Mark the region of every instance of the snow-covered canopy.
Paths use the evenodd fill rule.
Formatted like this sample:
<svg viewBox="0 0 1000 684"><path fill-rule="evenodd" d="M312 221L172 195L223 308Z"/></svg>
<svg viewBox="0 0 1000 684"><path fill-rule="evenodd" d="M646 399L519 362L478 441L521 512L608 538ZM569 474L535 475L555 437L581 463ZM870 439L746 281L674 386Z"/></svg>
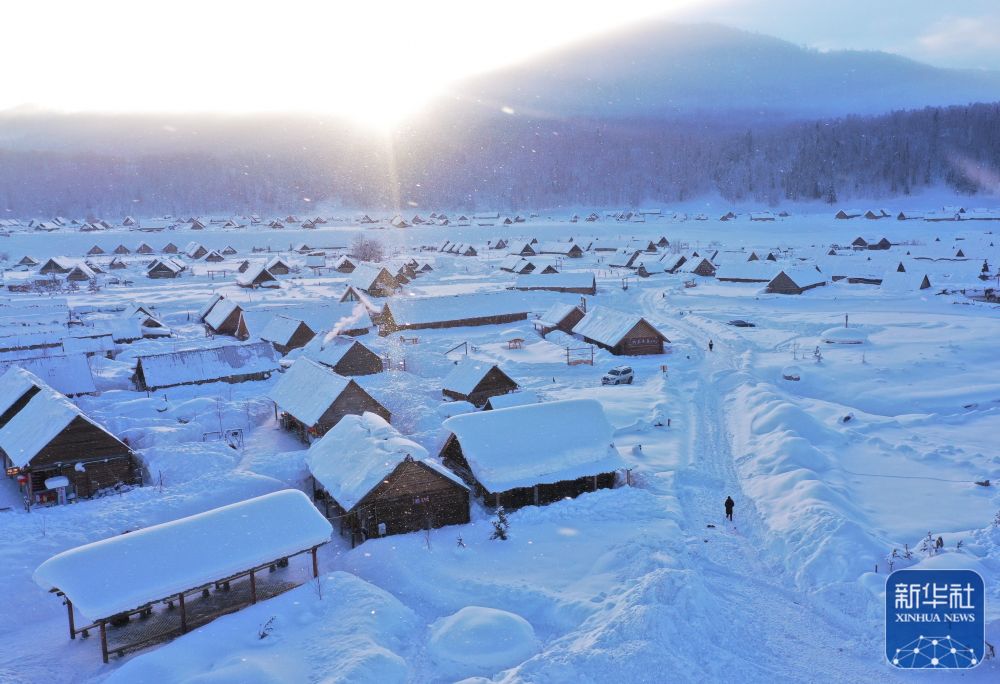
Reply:
<svg viewBox="0 0 1000 684"><path fill-rule="evenodd" d="M41 564L34 572L34 581L44 589L59 588L85 617L92 620L102 619L328 542L333 528L301 491L287 489L64 551Z"/></svg>
<svg viewBox="0 0 1000 684"><path fill-rule="evenodd" d="M593 306L573 328L574 333L609 346L615 346L637 325L644 320L640 315L636 314L623 312L602 306ZM669 341L662 333L658 333L665 341Z"/></svg>
<svg viewBox="0 0 1000 684"><path fill-rule="evenodd" d="M249 375L276 371L278 366L273 347L267 341L245 344L232 344L218 347L184 350L139 357L147 387L166 387L181 384L221 379L237 375Z"/></svg>
<svg viewBox="0 0 1000 684"><path fill-rule="evenodd" d="M613 430L599 402L592 399L577 399L534 404L461 415L447 419L442 425L457 437L474 476L489 492L498 492L541 484L547 484L615 471L627 467L613 444Z"/></svg>
<svg viewBox="0 0 1000 684"><path fill-rule="evenodd" d="M282 409L309 427L315 424L352 381L307 358L300 358L294 362L270 391L267 396Z"/></svg>
<svg viewBox="0 0 1000 684"><path fill-rule="evenodd" d="M310 445L306 458L306 463L311 473L329 494L347 511L352 509L408 456L414 460L424 462L439 472L444 472L453 480L454 475L429 459L429 454L423 447L402 435L384 419L374 413L366 412L361 415L348 415L319 440Z"/></svg>

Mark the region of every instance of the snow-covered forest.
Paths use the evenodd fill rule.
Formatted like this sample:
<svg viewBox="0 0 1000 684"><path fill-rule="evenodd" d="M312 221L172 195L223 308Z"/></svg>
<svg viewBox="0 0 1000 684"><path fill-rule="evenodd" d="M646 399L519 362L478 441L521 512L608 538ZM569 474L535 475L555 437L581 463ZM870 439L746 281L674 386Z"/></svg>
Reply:
<svg viewBox="0 0 1000 684"><path fill-rule="evenodd" d="M896 198L941 185L958 194L995 193L1000 185L1000 105L992 103L810 121L771 123L761 117L714 117L616 121L554 120L502 114L483 116L470 109L431 124L417 122L401 128L390 140L330 120L296 119L225 120L191 117L118 119L107 130L93 129L88 121L55 117L39 126L8 115L6 129L19 133L0 145L0 201L8 216L109 215L228 211L307 210L308 204L326 200L345 205L391 208L408 204L508 210L579 205L635 205L644 201L685 202L705 195L774 206L789 201L833 202L855 199Z"/></svg>

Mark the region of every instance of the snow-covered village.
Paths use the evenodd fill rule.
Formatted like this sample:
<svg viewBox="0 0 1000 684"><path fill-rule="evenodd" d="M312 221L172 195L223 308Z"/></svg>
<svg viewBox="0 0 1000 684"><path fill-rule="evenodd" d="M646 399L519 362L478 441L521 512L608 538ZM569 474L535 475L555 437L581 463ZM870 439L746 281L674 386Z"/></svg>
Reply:
<svg viewBox="0 0 1000 684"><path fill-rule="evenodd" d="M106 72L80 90L59 64L39 61L0 98L0 580L0 682L200 683L675 682L925 682L916 669L961 669L964 682L1000 681L1000 357L1000 142L997 138L1000 44L916 40L910 49L867 31L842 44L830 37L872 9L848 1L822 32L798 5L747 0L721 19L704 7L625 2L611 20L608 7L583 2L572 21L554 7L404 9L385 36L427 35L407 67L378 55L338 82L357 96L302 107L295 91L329 55L314 44L273 64L306 66L280 88L259 56L238 67L219 46L169 64L178 73L116 101ZM152 39L192 25L214 35L287 30L283 11L197 19L182 1L176 17L112 18L56 0L21 10L24 27L49 27L43 4L106 30L143 25ZM541 28L560 26L566 39L526 30L503 51L457 31L448 51L431 34L474 18L506 38L531 15ZM98 49L78 56L80 70L164 68L163 57ZM932 3L915 3L906 25L914 33L965 24ZM231 95L249 72L282 101L274 108L253 106ZM385 19L365 9L323 9L357 35ZM441 73L439 95L373 101L372 91L429 87L423 73ZM760 12L788 5L789 23L761 29ZM42 73L52 75L52 97L33 87ZM200 105L163 106L164 91ZM788 62L783 79L764 67Z"/></svg>

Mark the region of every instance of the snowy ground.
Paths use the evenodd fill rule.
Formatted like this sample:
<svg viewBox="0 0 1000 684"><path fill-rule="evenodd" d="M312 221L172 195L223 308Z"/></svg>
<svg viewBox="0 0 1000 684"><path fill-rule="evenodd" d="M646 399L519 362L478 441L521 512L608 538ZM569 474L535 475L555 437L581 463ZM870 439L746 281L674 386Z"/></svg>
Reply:
<svg viewBox="0 0 1000 684"><path fill-rule="evenodd" d="M1000 428L1000 366L994 342L1000 331L997 308L940 290L983 285L975 278L984 258L995 272L1000 257L988 225L853 220L806 215L767 225L738 221L573 224L539 219L515 226L370 230L400 254L431 259L436 269L408 285L401 296L496 290L514 281L495 266L506 252L486 250L486 239L597 237L597 244L623 245L631 237L666 238L694 250L720 249L719 262L786 247L780 263L823 259L831 243L848 244L859 235L915 242L878 254L859 268L926 270L934 288L894 293L876 286L836 283L796 296L765 295L758 284L721 283L715 279L661 274L642 280L607 267L608 252L562 262L563 269L594 271L600 292L590 302L641 313L673 341L666 356L629 359L638 379L634 386L601 387L600 374L622 360L598 349L594 366L566 366L563 335L539 338L529 323L416 332L416 346L370 334L363 341L405 363L408 370L361 378L359 382L393 412L393 425L436 455L443 442L440 380L464 351L444 352L467 341L470 356L496 362L514 379L546 400L592 396L601 401L616 431L615 445L631 466L635 485L512 513L510 541L489 541L489 514L476 504L471 524L371 541L353 550L338 536L320 552L323 580L219 620L168 644L101 665L97 644L66 639L65 609L30 580L38 563L67 548L289 486L306 488L303 445L278 428L264 394L274 380L238 385L212 384L145 394L129 389L129 361L139 354L207 343L189 316L216 290L248 306L252 334L278 306L315 304L343 291L346 276L287 275L276 292L240 291L229 278L211 280L203 263L176 282L146 280L137 266L127 271L134 284L66 294L74 307L112 308L131 300L155 306L176 337L127 345L117 359L91 363L101 394L78 399L79 406L140 449L152 485L113 497L24 513L7 479L0 486L0 537L0 572L8 591L0 619L0 681L235 682L320 681L423 682L482 677L498 681L892 681L924 678L893 670L883 662L882 586L895 548L894 567L940 563L978 569L987 580L988 641L1000 645L1000 533L994 525L1000 494L973 481L1000 479L994 436ZM359 229L350 226L312 231L270 231L13 235L0 246L14 263L24 255L81 257L95 241L109 252L119 243L232 245L246 259L252 246L346 246ZM418 250L448 239L475 244L481 257L453 257ZM826 332L843 324L846 313L861 345L826 344ZM231 427L244 430L244 447L234 451L211 434ZM966 675L969 681L996 681L1000 667L991 660ZM920 548L927 532L946 540L945 554L932 558ZM576 303L577 295L538 295L539 313L554 299ZM722 500L736 499L735 524L723 521ZM273 615L273 635L259 640L258 629ZM781 378L790 364L799 368L799 382ZM959 247L969 261L922 260L954 256ZM525 338L524 350L507 349L511 337ZM753 329L726 325L736 318L755 322ZM495 648L484 647L482 634L497 635Z"/></svg>

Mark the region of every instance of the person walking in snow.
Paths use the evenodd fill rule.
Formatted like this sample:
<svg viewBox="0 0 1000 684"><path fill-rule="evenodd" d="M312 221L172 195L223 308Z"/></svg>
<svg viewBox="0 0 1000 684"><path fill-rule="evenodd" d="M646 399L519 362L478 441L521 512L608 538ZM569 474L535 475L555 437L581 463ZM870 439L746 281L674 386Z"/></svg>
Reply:
<svg viewBox="0 0 1000 684"><path fill-rule="evenodd" d="M731 496L727 496L725 503L726 518L730 521L734 520L733 519L733 512L735 503Z"/></svg>
<svg viewBox="0 0 1000 684"><path fill-rule="evenodd" d="M708 343L708 347L710 351L713 351L714 347L714 344L712 340L710 339Z"/></svg>

